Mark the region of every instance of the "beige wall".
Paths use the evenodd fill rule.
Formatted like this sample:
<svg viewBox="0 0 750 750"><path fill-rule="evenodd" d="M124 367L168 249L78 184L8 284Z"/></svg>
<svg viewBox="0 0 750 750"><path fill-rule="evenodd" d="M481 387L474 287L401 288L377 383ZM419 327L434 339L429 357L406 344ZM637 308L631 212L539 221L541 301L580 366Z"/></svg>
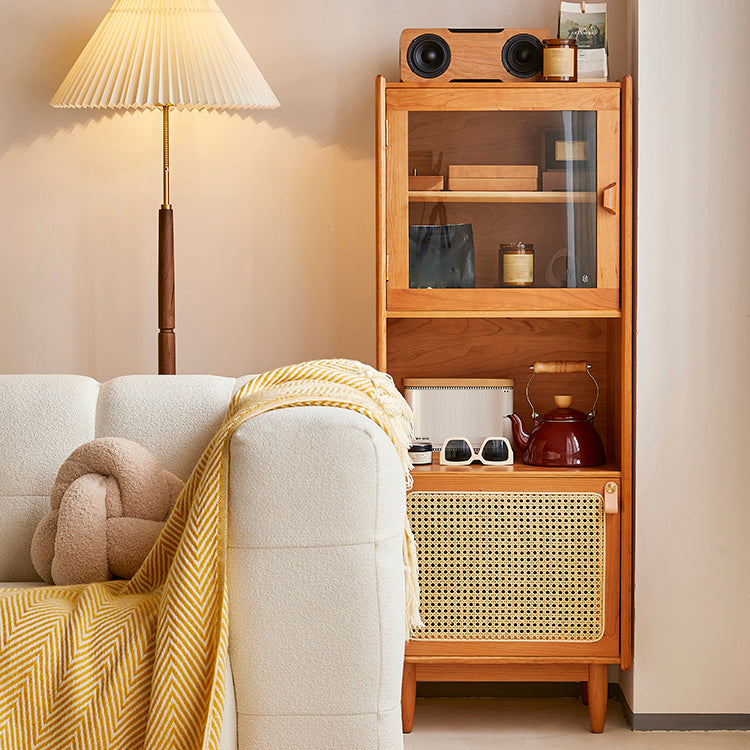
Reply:
<svg viewBox="0 0 750 750"><path fill-rule="evenodd" d="M282 0L272 3L220 0L220 5L283 104L275 113L174 113L171 162L177 266L178 371L236 375L315 357L346 356L374 362L374 79L377 72L398 78L398 37L403 27L450 26L556 27L558 0L409 0L322 0L316 3ZM157 112L122 113L54 110L46 104L110 5L112 0L0 0L0 311L0 372L76 372L100 378L156 370L156 227L161 194L161 122ZM611 57L613 75L624 74L624 0L610 1Z"/></svg>
<svg viewBox="0 0 750 750"><path fill-rule="evenodd" d="M700 0L638 0L639 169L636 491L636 611L635 664L629 687L631 706L636 713L750 713L750 543L750 490L748 485L750 330L750 152L747 124L750 120L750 91L748 87L750 6L747 0L732 0L709 6ZM704 56L687 54L694 40L702 40Z"/></svg>

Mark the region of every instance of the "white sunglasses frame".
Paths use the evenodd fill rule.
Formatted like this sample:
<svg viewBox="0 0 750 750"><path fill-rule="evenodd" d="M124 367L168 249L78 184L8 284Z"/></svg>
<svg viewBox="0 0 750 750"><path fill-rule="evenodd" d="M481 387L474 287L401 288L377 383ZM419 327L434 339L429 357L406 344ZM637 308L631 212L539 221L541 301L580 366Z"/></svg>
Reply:
<svg viewBox="0 0 750 750"><path fill-rule="evenodd" d="M456 436L446 438L440 450L440 464L447 466L467 466L479 460L483 465L492 466L501 466L512 465L514 462L514 453L512 447L508 438L500 436L492 436L484 439L478 451L475 451L471 442L468 438ZM472 458L462 461L453 461L445 460L445 450L448 443L455 440L460 440L465 442L469 447L472 453ZM483 458L481 454L487 442L492 440L500 440L506 444L508 451L508 459L501 461L491 461Z"/></svg>

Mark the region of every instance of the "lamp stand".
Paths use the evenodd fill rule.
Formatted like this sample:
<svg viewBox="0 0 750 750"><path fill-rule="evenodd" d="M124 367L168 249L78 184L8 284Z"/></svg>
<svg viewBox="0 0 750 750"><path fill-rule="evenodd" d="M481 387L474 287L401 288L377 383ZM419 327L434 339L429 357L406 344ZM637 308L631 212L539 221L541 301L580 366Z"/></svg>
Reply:
<svg viewBox="0 0 750 750"><path fill-rule="evenodd" d="M163 203L159 211L158 300L158 323L159 327L158 348L158 360L159 374L176 374L175 339L174 236L173 231L173 211L169 199L169 104L162 105L163 113Z"/></svg>

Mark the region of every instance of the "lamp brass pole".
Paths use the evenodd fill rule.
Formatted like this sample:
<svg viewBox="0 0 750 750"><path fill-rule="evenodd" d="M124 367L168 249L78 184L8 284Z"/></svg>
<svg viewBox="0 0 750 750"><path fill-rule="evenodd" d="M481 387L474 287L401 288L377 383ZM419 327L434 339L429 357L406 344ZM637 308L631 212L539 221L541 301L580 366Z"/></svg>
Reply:
<svg viewBox="0 0 750 750"><path fill-rule="evenodd" d="M158 323L159 327L158 346L158 360L159 374L176 374L175 327L174 243L173 222L173 211L169 199L169 114L170 104L163 104L163 111L163 202L159 212L158 305Z"/></svg>

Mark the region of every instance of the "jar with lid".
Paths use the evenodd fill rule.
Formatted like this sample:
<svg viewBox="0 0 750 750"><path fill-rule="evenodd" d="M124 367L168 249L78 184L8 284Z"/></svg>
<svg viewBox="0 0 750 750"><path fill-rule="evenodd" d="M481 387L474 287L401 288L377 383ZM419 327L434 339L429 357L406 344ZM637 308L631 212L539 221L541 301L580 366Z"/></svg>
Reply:
<svg viewBox="0 0 750 750"><path fill-rule="evenodd" d="M418 441L410 446L408 449L408 454L414 465L427 465L432 463L432 457L433 447L431 442L423 441Z"/></svg>
<svg viewBox="0 0 750 750"><path fill-rule="evenodd" d="M534 245L530 243L517 242L515 243L501 244L499 250L500 284L506 287L525 287L532 286L534 281Z"/></svg>
<svg viewBox="0 0 750 750"><path fill-rule="evenodd" d="M545 39L543 43L543 80L554 82L577 82L577 43L572 39Z"/></svg>

